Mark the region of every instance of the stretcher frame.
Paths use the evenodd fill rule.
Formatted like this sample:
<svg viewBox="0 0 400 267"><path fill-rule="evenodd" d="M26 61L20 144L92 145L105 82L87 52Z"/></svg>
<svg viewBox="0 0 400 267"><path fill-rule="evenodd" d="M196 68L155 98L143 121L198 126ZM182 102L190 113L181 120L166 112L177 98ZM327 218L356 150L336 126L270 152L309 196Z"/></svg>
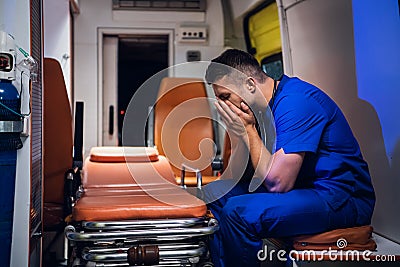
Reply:
<svg viewBox="0 0 400 267"><path fill-rule="evenodd" d="M87 266L198 266L204 267L212 265L207 246L208 240L219 228L217 220L211 217L206 213L203 217L187 218L178 218L138 219L126 218L126 220L93 220L73 221L65 227L64 233L71 247L70 267ZM84 197L85 187L80 185L76 198ZM106 189L112 191L114 187L112 186ZM155 184L155 190L159 189ZM127 190L132 189L128 185ZM202 188L198 187L197 192Z"/></svg>

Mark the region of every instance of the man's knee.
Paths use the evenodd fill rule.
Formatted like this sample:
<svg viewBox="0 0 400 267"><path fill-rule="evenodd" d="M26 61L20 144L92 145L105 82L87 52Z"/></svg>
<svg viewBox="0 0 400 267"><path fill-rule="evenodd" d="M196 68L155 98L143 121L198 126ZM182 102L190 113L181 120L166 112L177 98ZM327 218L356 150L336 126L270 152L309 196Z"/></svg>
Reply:
<svg viewBox="0 0 400 267"><path fill-rule="evenodd" d="M246 216L246 212L245 210L249 207L246 207L246 204L241 201L240 202L240 198L232 198L228 199L221 212L221 219L227 224L233 224L237 225L239 224L243 226L241 227L247 227L248 225L248 216Z"/></svg>
<svg viewBox="0 0 400 267"><path fill-rule="evenodd" d="M211 183L207 185L203 188L203 195L204 195L203 199L206 203L217 202L221 202L224 206L227 199L233 196L240 195L246 193L239 185L238 187L238 181L237 181L233 179L228 179L224 180L218 180Z"/></svg>

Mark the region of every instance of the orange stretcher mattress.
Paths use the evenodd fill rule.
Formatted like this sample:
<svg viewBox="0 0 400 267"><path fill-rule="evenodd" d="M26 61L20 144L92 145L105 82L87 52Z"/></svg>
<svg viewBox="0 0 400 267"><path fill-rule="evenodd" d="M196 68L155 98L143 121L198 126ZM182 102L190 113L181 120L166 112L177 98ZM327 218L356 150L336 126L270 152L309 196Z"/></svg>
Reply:
<svg viewBox="0 0 400 267"><path fill-rule="evenodd" d="M78 221L111 221L141 219L156 219L201 217L206 215L206 207L205 203L176 185L175 178L168 160L164 156L159 156L156 149L146 148L133 149L108 147L100 147L91 149L91 155L84 162L82 182L84 192L73 208L73 220Z"/></svg>
<svg viewBox="0 0 400 267"><path fill-rule="evenodd" d="M98 187L88 188L84 190L83 196L87 197L88 196L106 196L106 195L110 196L117 195L157 195L174 194L178 194L182 192L182 188L175 185L166 186L165 184L148 184L143 186L138 184L134 185L117 186L104 188Z"/></svg>
<svg viewBox="0 0 400 267"><path fill-rule="evenodd" d="M111 221L135 219L186 218L206 216L206 208L204 202L186 192L182 189L180 193L174 194L159 195L156 200L153 196L139 194L137 195L115 195L82 197L76 204L73 210L73 217L75 221Z"/></svg>
<svg viewBox="0 0 400 267"><path fill-rule="evenodd" d="M129 186L135 184L139 184L143 185L148 184L176 184L175 178L169 163L167 159L163 156L158 156L158 160L146 162L145 161L133 162L105 162L93 161L89 158L85 159L83 170L82 184L84 188L90 188L97 187L106 188L104 187Z"/></svg>

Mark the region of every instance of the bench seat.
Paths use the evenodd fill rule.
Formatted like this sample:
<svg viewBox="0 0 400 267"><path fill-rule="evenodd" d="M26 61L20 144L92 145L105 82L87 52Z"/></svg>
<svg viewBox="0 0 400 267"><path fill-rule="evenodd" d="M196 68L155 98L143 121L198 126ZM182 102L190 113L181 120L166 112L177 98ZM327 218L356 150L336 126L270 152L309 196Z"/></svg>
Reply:
<svg viewBox="0 0 400 267"><path fill-rule="evenodd" d="M348 252L344 251L332 251L330 255L326 252L320 251L315 251L315 254L310 255L309 252L305 253L304 251L296 250L291 251L292 258L297 260L293 261L293 266L312 266L316 265L319 266L400 266L400 244L386 238L385 237L374 232L372 235L372 239L376 242L378 248L374 251L360 251L356 252L354 251Z"/></svg>

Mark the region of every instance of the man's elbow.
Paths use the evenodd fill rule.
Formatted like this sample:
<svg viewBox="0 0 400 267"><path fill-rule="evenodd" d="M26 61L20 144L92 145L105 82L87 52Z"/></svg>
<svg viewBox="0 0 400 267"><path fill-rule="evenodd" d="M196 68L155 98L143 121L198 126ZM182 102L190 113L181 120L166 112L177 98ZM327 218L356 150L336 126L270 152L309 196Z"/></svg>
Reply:
<svg viewBox="0 0 400 267"><path fill-rule="evenodd" d="M294 185L294 183L289 182L285 182L279 179L277 179L274 181L266 184L266 185L269 191L273 193L284 193L288 192L293 189Z"/></svg>

